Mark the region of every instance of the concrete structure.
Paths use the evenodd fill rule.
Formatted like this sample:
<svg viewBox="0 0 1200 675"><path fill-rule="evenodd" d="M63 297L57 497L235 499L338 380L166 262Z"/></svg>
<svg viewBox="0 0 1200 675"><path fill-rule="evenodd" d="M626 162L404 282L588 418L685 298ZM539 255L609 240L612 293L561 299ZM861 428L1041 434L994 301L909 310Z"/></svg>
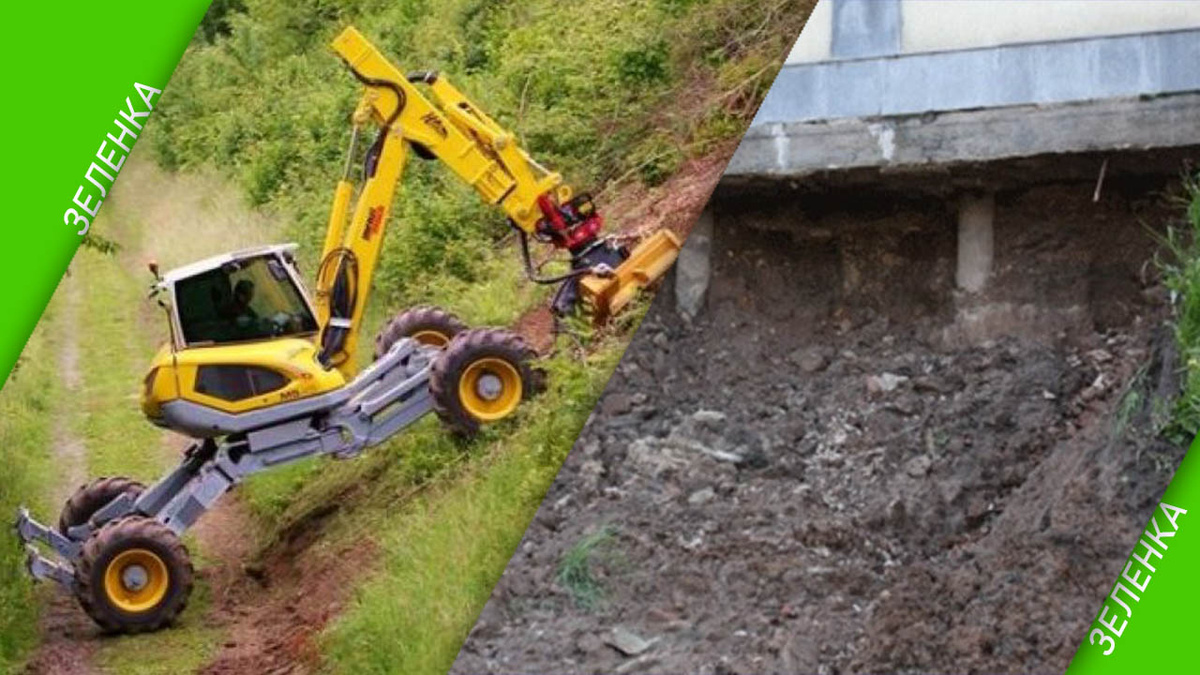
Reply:
<svg viewBox="0 0 1200 675"><path fill-rule="evenodd" d="M1024 185L1071 179L1103 182L1104 177L1150 171L1178 175L1182 162L1200 146L1200 2L1059 0L820 0L726 171L717 196L750 190L803 195L849 189L935 196L958 208L959 246L956 281L967 296L985 290L994 248L991 226L996 207L990 194Z"/></svg>
<svg viewBox="0 0 1200 675"><path fill-rule="evenodd" d="M999 159L1057 152L1079 152L1134 147L1172 147L1193 143L1200 128L1200 67L1200 3L1075 0L981 2L913 0L822 0L762 105L727 173L735 177L795 177L820 171L869 166L891 166Z"/></svg>
<svg viewBox="0 0 1200 675"><path fill-rule="evenodd" d="M949 0L821 0L811 15L804 32L786 60L789 65L822 62L857 57L927 53L1110 36L1164 32L1200 28L1200 8L1193 3L1170 0L1140 0L1123 2L1108 0L976 0L965 2ZM867 45L881 45L885 47L870 49Z"/></svg>
<svg viewBox="0 0 1200 675"><path fill-rule="evenodd" d="M957 286L969 292L978 293L985 287L994 257L994 242L993 225L995 210L994 197L990 192L981 196L971 195L964 196L958 209L959 219L959 240L956 277Z"/></svg>

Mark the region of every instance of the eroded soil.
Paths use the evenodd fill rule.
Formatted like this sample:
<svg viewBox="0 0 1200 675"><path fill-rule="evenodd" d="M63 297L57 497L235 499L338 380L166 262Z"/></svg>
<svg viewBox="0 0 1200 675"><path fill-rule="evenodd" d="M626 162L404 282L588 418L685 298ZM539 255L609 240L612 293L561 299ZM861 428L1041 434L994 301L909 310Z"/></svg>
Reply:
<svg viewBox="0 0 1200 675"><path fill-rule="evenodd" d="M369 539L355 545L319 546L326 520L337 510L332 507L304 518L283 534L280 540L255 561L249 548L239 543L254 526L235 500L230 500L197 524L197 535L209 544L205 550L219 556L219 564L207 566L202 573L214 589L215 601L206 620L224 627L227 637L212 660L200 672L207 675L257 673L291 675L316 671L321 659L315 637L340 612L356 584L374 568L375 547Z"/></svg>
<svg viewBox="0 0 1200 675"><path fill-rule="evenodd" d="M677 318L669 293L660 294L454 665L453 673L612 672L1062 672L1184 452L1155 435L1177 383L1164 297L1149 263L1156 245L1144 226L1162 227L1175 213L1156 193L1115 187L1094 205L1090 186L1066 185L997 196L996 273L986 294L973 298L954 292L954 213L936 202L859 197L806 210L780 199L719 203L708 308L690 325ZM602 595L593 604L559 574L571 549L602 530L589 567Z"/></svg>

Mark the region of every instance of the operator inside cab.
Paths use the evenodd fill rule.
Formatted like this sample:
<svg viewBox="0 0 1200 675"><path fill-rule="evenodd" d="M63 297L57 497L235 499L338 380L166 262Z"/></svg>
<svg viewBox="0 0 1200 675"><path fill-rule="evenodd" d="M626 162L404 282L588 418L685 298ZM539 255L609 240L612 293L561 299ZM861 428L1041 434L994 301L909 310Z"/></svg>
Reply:
<svg viewBox="0 0 1200 675"><path fill-rule="evenodd" d="M179 281L175 285L178 301L180 325L184 342L190 346L259 340L285 336L304 336L316 333L317 323L295 282L280 263L270 255L233 261Z"/></svg>
<svg viewBox="0 0 1200 675"><path fill-rule="evenodd" d="M258 319L258 315L251 305L254 295L255 284L249 278L236 281L230 301L220 310L220 314L230 323L229 328L232 334L244 333L253 329L255 323Z"/></svg>

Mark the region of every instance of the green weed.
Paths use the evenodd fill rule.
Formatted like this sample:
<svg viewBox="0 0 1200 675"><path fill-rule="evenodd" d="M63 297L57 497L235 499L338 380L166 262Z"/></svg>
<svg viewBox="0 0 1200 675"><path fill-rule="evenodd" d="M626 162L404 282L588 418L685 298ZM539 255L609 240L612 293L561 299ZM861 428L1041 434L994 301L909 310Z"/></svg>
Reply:
<svg viewBox="0 0 1200 675"><path fill-rule="evenodd" d="M599 606L604 596L604 588L593 572L594 557L612 545L616 530L610 526L606 526L582 539L565 554L561 560L557 577L558 581L570 594L577 607L586 610L593 610Z"/></svg>
<svg viewBox="0 0 1200 675"><path fill-rule="evenodd" d="M1157 259L1164 283L1169 292L1174 314L1174 332L1182 363L1182 392L1173 409L1166 433L1179 443L1190 443L1200 429L1200 174L1184 178L1184 218L1183 224L1169 227L1161 240L1167 254Z"/></svg>
<svg viewBox="0 0 1200 675"><path fill-rule="evenodd" d="M1147 363L1140 366L1124 387L1120 396L1112 428L1112 441L1116 442L1124 438L1126 432L1131 430L1135 419L1146 407L1146 381L1149 365Z"/></svg>

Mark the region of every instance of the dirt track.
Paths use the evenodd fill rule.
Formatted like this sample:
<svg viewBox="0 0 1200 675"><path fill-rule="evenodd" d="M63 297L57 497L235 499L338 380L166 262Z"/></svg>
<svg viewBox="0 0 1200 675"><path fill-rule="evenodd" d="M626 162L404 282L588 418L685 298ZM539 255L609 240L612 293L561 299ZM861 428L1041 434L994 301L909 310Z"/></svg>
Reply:
<svg viewBox="0 0 1200 675"><path fill-rule="evenodd" d="M1183 453L1152 437L1163 396L1173 393L1174 357L1161 294L1146 264L1155 246L1142 224L1165 224L1173 212L1153 195L1113 189L1100 205L1091 204L1089 186L1062 186L1000 196L995 279L984 298L957 298L953 290L954 216L931 202L883 207L867 199L825 214L763 209L750 202L719 207L709 307L692 326L680 323L665 292L658 299L461 653L453 672L824 672L1061 672ZM591 554L592 571L605 592L598 608L581 608L557 577L565 553L603 527L616 534Z"/></svg>
<svg viewBox="0 0 1200 675"><path fill-rule="evenodd" d="M346 558L341 551L311 550L322 532L323 519L317 515L297 523L295 535L263 552L252 577L243 568L257 554L255 523L235 492L205 516L193 531L198 577L213 600L204 614L172 630L136 638L138 648L162 652L164 664L146 664L147 671L164 672L186 639L170 642L173 635L218 629L188 645L208 673L309 672L317 657L312 640L351 592L348 575L368 573L369 548ZM138 326L148 337L162 334L162 313L144 301L144 261L165 253L171 258L201 257L233 242L265 236L271 229L232 198L224 185L202 176L171 176L142 161L131 161L105 218L120 224L119 236L125 248L116 256L98 261L105 275L77 273L63 280L55 301L59 314L54 319L55 345L64 388L77 397L87 393L86 362L81 360L83 311L99 290L105 293L132 283L131 292L114 295L137 316ZM32 675L58 675L99 672L108 652L121 649L118 640L103 635L68 594L46 585L47 604L40 621L41 642L24 667ZM88 452L95 441L78 435L83 413L76 407L59 411L53 446L60 480L52 489L51 503L58 505L88 479ZM164 223L164 210L174 216L175 210L209 222L210 234L191 238L188 246L168 246L169 228L140 228L139 222ZM147 426L148 438L159 440L157 447L136 446L133 453L162 458L164 467L176 462L188 439L166 432L160 434ZM107 343L107 356L116 363L131 355L128 382L136 383L147 354L139 336L130 335L128 341ZM134 400L127 395L119 397L121 409L127 410ZM179 223L175 231L185 230L190 223ZM221 640L216 644L202 644L203 639ZM92 251L82 251L79 256L96 256ZM58 514L43 514L53 523Z"/></svg>
<svg viewBox="0 0 1200 675"><path fill-rule="evenodd" d="M74 599L52 587L47 594L48 600L39 622L40 646L26 665L26 671L31 675L70 673L85 675L95 672L89 663L95 646L88 636L96 632L94 626L80 611ZM53 503L64 503L74 488L86 482L86 448L65 422L61 422L54 428L54 461L62 478L51 494ZM56 346L63 387L69 395L77 394L81 384L77 335L74 331L60 331L62 339ZM59 325L74 326L78 320L80 297L79 281L67 276L60 283L58 292L64 294L59 308L63 315L56 319ZM63 409L57 419L71 419Z"/></svg>

